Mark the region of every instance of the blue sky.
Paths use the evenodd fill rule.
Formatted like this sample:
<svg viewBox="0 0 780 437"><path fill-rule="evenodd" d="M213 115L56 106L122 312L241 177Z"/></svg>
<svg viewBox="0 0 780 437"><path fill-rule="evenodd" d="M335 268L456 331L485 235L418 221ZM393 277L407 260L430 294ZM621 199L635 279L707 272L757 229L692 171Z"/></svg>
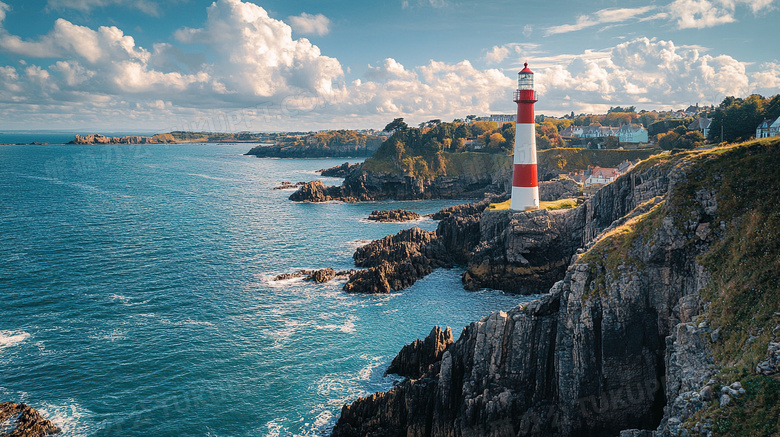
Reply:
<svg viewBox="0 0 780 437"><path fill-rule="evenodd" d="M429 0L338 1L137 0L0 0L0 129L72 129L164 131L178 129L229 131L307 130L345 128L379 128L398 116L413 124L435 118L449 120L470 114L513 113L511 97L517 72L525 60L534 71L540 98L536 112L554 115L604 112L611 106L627 105L650 110L680 109L692 104L717 104L727 95L744 96L754 92L769 96L780 91L779 0L690 0L581 2L556 0L542 2Z"/></svg>

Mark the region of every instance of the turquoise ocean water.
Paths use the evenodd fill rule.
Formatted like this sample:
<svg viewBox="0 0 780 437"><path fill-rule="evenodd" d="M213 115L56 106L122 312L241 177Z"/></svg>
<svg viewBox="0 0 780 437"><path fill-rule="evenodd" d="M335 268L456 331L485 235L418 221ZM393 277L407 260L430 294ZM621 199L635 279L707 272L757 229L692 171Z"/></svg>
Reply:
<svg viewBox="0 0 780 437"><path fill-rule="evenodd" d="M260 159L242 156L252 145L237 145L69 146L0 146L0 401L26 402L41 410L70 436L277 436L327 434L343 404L368 393L388 389L394 381L382 373L400 347L427 334L433 325L452 326L457 337L464 325L496 310L507 310L527 298L488 290L474 293L462 290L458 269L438 271L402 292L381 296L349 295L341 291L342 281L316 285L297 280L273 282L274 275L303 268L350 268L355 247L412 225L435 230L436 222L426 219L410 224L379 224L364 220L372 210L400 207L426 214L458 202L450 201L300 204L287 201L290 191L271 189L281 182L320 179L331 185L341 180L319 177L314 170L340 164L345 159L301 160Z"/></svg>

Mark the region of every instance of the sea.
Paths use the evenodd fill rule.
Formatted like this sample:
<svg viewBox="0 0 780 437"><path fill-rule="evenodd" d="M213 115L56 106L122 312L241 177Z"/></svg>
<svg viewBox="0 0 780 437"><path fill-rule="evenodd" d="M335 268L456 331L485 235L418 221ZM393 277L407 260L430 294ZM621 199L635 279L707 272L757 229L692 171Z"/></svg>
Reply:
<svg viewBox="0 0 780 437"><path fill-rule="evenodd" d="M464 291L460 279L463 269L440 269L405 290L384 295L359 295L342 292L343 279L319 285L298 279L274 281L277 274L328 267L340 270L353 268L352 254L359 245L413 226L434 230L438 223L428 218L408 223L376 223L365 220L372 210L402 208L425 214L465 201L446 200L308 204L288 201L291 190L273 190L283 181L323 180L327 184L339 184L341 179L320 177L316 170L341 164L347 159L261 159L243 155L253 144L119 145L65 145L66 138L7 131L0 142L52 142L47 145L1 145L0 155L0 401L26 402L63 429L63 436L328 436L343 406L361 396L390 389L399 379L383 372L402 346L427 335L434 325L451 327L457 339L466 324L531 299L494 290Z"/></svg>

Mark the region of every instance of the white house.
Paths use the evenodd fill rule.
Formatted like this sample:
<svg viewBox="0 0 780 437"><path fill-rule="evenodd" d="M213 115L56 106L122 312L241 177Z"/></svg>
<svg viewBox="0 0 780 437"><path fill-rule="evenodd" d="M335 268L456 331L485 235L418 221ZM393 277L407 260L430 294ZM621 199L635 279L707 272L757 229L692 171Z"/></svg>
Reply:
<svg viewBox="0 0 780 437"><path fill-rule="evenodd" d="M584 185L587 186L595 184L606 184L611 182L615 180L620 175L619 171L615 168L603 168L596 166L597 167L590 168L585 174L586 177Z"/></svg>
<svg viewBox="0 0 780 437"><path fill-rule="evenodd" d="M632 143L644 143L648 142L648 131L640 124L637 125L633 124L621 126L617 133L618 138L621 142Z"/></svg>
<svg viewBox="0 0 780 437"><path fill-rule="evenodd" d="M780 117L773 119L766 119L757 127L756 132L756 138L766 138L776 136L780 136Z"/></svg>

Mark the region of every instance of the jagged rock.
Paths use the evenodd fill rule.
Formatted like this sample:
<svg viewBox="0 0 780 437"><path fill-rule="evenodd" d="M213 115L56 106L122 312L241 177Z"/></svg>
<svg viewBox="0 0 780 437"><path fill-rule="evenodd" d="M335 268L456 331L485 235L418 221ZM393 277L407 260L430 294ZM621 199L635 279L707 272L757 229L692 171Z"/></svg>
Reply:
<svg viewBox="0 0 780 437"><path fill-rule="evenodd" d="M307 275L311 273L311 271L307 270L300 270L297 272L289 273L285 273L277 275L274 280L277 281L293 279Z"/></svg>
<svg viewBox="0 0 780 437"><path fill-rule="evenodd" d="M307 183L303 182L292 183L288 181L284 181L278 186L273 188L273 190L277 190L288 189L298 188L306 184Z"/></svg>
<svg viewBox="0 0 780 437"><path fill-rule="evenodd" d="M336 177L345 178L353 171L361 167L361 163L350 164L348 161L343 164L336 166L330 168L317 170L322 176L332 177Z"/></svg>
<svg viewBox="0 0 780 437"><path fill-rule="evenodd" d="M18 404L10 402L0 403L0 425L9 420L9 428L0 427L0 437L43 437L49 435L58 434L62 431L50 421L46 419L36 410L25 404Z"/></svg>
<svg viewBox="0 0 780 437"><path fill-rule="evenodd" d="M427 371L431 365L441 360L443 354L453 342L452 330L448 327L444 330L437 326L435 326L424 340L417 339L412 343L404 346L398 354L393 360L385 373L386 375L394 373L412 379L418 379Z"/></svg>
<svg viewBox="0 0 780 437"><path fill-rule="evenodd" d="M455 216L463 217L479 215L487 208L490 203L498 203L503 202L509 199L509 195L504 195L502 196L489 196L481 201L457 205L443 209L431 215L431 218L435 220L441 220L448 217Z"/></svg>
<svg viewBox="0 0 780 437"><path fill-rule="evenodd" d="M305 185L290 196L290 201L321 202L331 200L337 200L347 202L384 200L388 199L405 200L440 199L483 199L487 193L506 193L508 179L502 175L485 172L457 177L439 177L432 180L422 179L408 175L388 174L368 172L359 167L347 173L343 185L326 187L322 184L315 186Z"/></svg>
<svg viewBox="0 0 780 437"><path fill-rule="evenodd" d="M290 200L294 201L317 202L323 202L333 200L332 195L328 192L327 188L333 188L331 187L325 187L322 181L318 180L306 183L290 196Z"/></svg>
<svg viewBox="0 0 780 437"><path fill-rule="evenodd" d="M437 254L443 251L436 239L436 232L426 231L416 227L403 230L394 235L385 237L358 248L353 255L356 267L367 267L354 273L344 287L344 291L356 293L387 293L409 287L418 279L423 277L432 272L435 267L441 267L446 265L438 259Z"/></svg>
<svg viewBox="0 0 780 437"><path fill-rule="evenodd" d="M333 268L329 268L322 269L316 270L310 273L305 279L307 281L313 281L317 283L324 283L329 281L334 278L336 274Z"/></svg>
<svg viewBox="0 0 780 437"><path fill-rule="evenodd" d="M529 212L499 211L488 211L484 213L480 222L480 240L468 257L468 268L463 277L464 288L474 290L486 287L522 294L535 294L547 292L554 282L562 277L567 268L572 256L581 245L583 225L581 215L564 210L552 211L544 209Z"/></svg>
<svg viewBox="0 0 780 437"><path fill-rule="evenodd" d="M396 210L375 210L369 215L368 220L383 222L402 222L420 219L420 214L402 209L398 209Z"/></svg>
<svg viewBox="0 0 780 437"><path fill-rule="evenodd" d="M560 176L552 180L539 182L538 189L541 202L542 201L553 201L566 198L574 198L581 194L581 185L572 179L566 176Z"/></svg>

